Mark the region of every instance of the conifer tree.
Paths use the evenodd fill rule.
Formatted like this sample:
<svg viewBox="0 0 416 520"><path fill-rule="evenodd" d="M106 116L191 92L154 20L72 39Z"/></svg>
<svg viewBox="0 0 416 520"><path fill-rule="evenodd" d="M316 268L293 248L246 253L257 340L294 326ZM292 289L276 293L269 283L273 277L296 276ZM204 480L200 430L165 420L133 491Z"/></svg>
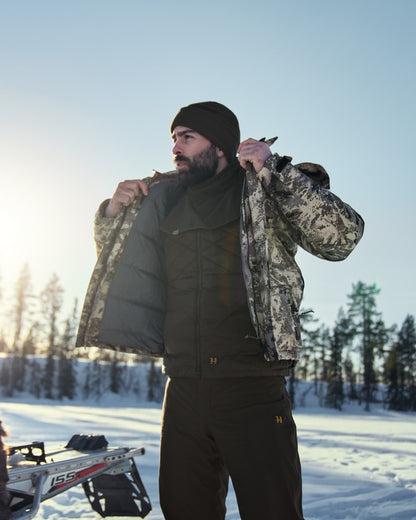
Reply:
<svg viewBox="0 0 416 520"><path fill-rule="evenodd" d="M0 376L0 383L3 388L4 395L9 396L13 394L12 388L10 384L11 370L11 357L7 357L2 360L2 362Z"/></svg>
<svg viewBox="0 0 416 520"><path fill-rule="evenodd" d="M312 310L302 310L299 316L300 318L300 322L302 342L302 354L300 360L295 366L291 368L288 380L288 392L292 407L296 408L297 404L296 391L297 382L300 380L307 380L310 373L313 369L314 351L319 333L319 327L316 326L318 319L314 318ZM301 404L305 396L301 396L300 399Z"/></svg>
<svg viewBox="0 0 416 520"><path fill-rule="evenodd" d="M319 397L321 404L323 399L323 382L328 381L328 355L330 351L330 332L328 327L322 325L317 332L313 358L313 369L314 389L315 395Z"/></svg>
<svg viewBox="0 0 416 520"><path fill-rule="evenodd" d="M345 398L343 384L343 349L348 346L351 341L351 332L348 320L345 315L344 311L340 309L338 317L329 340L330 350L330 358L328 366L328 380L326 400L325 401L327 406L341 410Z"/></svg>
<svg viewBox="0 0 416 520"><path fill-rule="evenodd" d="M83 398L86 400L88 400L90 396L91 392L91 363L87 362L85 370L84 381L83 388L82 386Z"/></svg>
<svg viewBox="0 0 416 520"><path fill-rule="evenodd" d="M75 396L76 386L76 375L74 366L75 360L71 357L67 357L62 349L59 354L58 365L58 378L57 383L58 389L58 393L57 395L59 399L67 398L72 400Z"/></svg>
<svg viewBox="0 0 416 520"><path fill-rule="evenodd" d="M4 334L3 330L0 330L0 352L7 352L8 350L8 345L6 340Z"/></svg>
<svg viewBox="0 0 416 520"><path fill-rule="evenodd" d="M112 393L119 394L120 390L122 384L121 379L121 368L118 357L117 352L114 352L112 358L110 366L110 389Z"/></svg>
<svg viewBox="0 0 416 520"><path fill-rule="evenodd" d="M11 395L16 391L21 392L24 388L25 380L26 366L27 358L23 350L22 353L17 353L13 354L12 361L12 366L11 383L12 389L10 395Z"/></svg>
<svg viewBox="0 0 416 520"><path fill-rule="evenodd" d="M22 349L22 353L27 356L28 355L32 355L36 353L36 344L38 335L39 327L39 323L36 321L31 324L27 335L23 342Z"/></svg>
<svg viewBox="0 0 416 520"><path fill-rule="evenodd" d="M59 278L56 273L53 273L52 277L42 292L40 296L41 309L43 317L43 321L46 327L48 351L50 351L51 355L57 355L57 341L59 333L58 328L58 317L63 304L63 295L64 291L60 283Z"/></svg>
<svg viewBox="0 0 416 520"><path fill-rule="evenodd" d="M40 364L36 359L32 359L29 365L28 369L29 374L28 383L28 391L34 395L39 399L42 393L42 372Z"/></svg>
<svg viewBox="0 0 416 520"><path fill-rule="evenodd" d="M415 379L416 365L416 332L414 316L408 315L404 321L400 330L397 336L397 340L393 345L389 353L386 364L387 396L386 400L389 408L395 410L403 411L408 410L416 410L416 383Z"/></svg>
<svg viewBox="0 0 416 520"><path fill-rule="evenodd" d="M94 359L91 372L90 385L92 395L98 400L102 395L106 388L105 381L106 377L105 376L105 370L98 358Z"/></svg>
<svg viewBox="0 0 416 520"><path fill-rule="evenodd" d="M318 319L314 317L313 312L314 311L309 310L300 312L300 319L302 343L302 354L301 358L296 366L296 378L303 380L307 380L310 375L314 373L315 369L316 346L317 346L320 333L320 327Z"/></svg>
<svg viewBox="0 0 416 520"><path fill-rule="evenodd" d="M48 351L42 379L42 384L44 395L47 399L53 399L55 395L54 396L55 376L55 360L53 354L52 356L52 351Z"/></svg>
<svg viewBox="0 0 416 520"><path fill-rule="evenodd" d="M44 390L45 397L49 399L54 399L55 364L55 355L57 354L58 326L58 316L63 303L63 289L60 284L58 276L54 273L46 286L40 296L41 310L46 331L47 343L47 357L42 381Z"/></svg>
<svg viewBox="0 0 416 520"><path fill-rule="evenodd" d="M11 309L11 319L14 324L14 331L13 348L15 352L18 348L22 330L25 324L25 320L27 316L31 311L31 302L33 297L32 292L32 287L31 276L28 263L25 263L22 269L15 285L14 296L14 302Z"/></svg>
<svg viewBox="0 0 416 520"><path fill-rule="evenodd" d="M76 362L74 354L74 346L76 330L76 326L78 318L78 303L76 298L75 300L71 315L65 320L65 327L59 350L58 375L58 395L59 399L63 399L65 397L71 399L75 398L77 378L75 366Z"/></svg>
<svg viewBox="0 0 416 520"><path fill-rule="evenodd" d="M348 317L351 321L353 334L358 340L358 345L361 356L363 368L363 378L362 397L364 401L366 411L370 411L370 403L375 401L377 386L377 378L375 362L377 354L382 354L389 336L390 330L386 328L379 312L377 310L375 297L381 291L374 285L367 285L362 282L358 282L353 288L353 292L349 295L350 301L348 311Z"/></svg>
<svg viewBox="0 0 416 520"><path fill-rule="evenodd" d="M351 401L358 399L358 395L356 385L357 379L357 375L354 369L354 364L349 355L348 354L344 362L344 368L345 378L348 385L347 398Z"/></svg>
<svg viewBox="0 0 416 520"><path fill-rule="evenodd" d="M147 397L148 401L161 402L163 395L163 376L161 371L160 366L156 366L154 359L150 359L150 366L148 370L148 393Z"/></svg>

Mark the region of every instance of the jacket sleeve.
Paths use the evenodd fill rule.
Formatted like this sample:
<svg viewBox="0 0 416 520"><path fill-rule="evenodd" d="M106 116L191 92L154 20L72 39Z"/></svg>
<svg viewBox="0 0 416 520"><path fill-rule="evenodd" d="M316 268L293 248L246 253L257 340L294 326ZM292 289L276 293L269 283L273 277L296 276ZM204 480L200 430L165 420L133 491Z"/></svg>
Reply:
<svg viewBox="0 0 416 520"><path fill-rule="evenodd" d="M95 215L94 222L94 239L97 257L99 256L103 248L106 241L114 228L119 227L120 221L123 217L122 212L112 218L106 217L104 215L105 210L109 202L109 198L101 203Z"/></svg>
<svg viewBox="0 0 416 520"><path fill-rule="evenodd" d="M292 237L298 245L318 257L332 261L339 261L345 259L353 250L361 238L364 230L364 222L360 215L338 197L312 180L293 165L284 161L277 154L270 157L263 168L257 175L266 193L267 198L271 201L274 212L278 214L278 218L283 219L289 228Z"/></svg>

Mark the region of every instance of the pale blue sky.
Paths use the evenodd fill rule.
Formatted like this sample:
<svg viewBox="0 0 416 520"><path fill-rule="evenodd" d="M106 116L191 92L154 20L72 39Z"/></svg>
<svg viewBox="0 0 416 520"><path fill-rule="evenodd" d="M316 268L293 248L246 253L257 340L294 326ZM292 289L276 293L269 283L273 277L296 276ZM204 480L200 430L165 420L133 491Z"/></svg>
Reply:
<svg viewBox="0 0 416 520"><path fill-rule="evenodd" d="M416 105L415 99L416 3L412 0L292 0L186 2L123 0L0 0L0 123L1 229L0 270L4 290L13 284L24 262L29 262L36 287L41 290L55 271L61 278L69 308L75 295L82 301L95 258L92 236L92 219L100 200L111 195L120 179L147 177L153 168L164 171L172 168L169 125L178 108L195 101L216 100L229 106L239 118L243 138L279 135L273 150L293 157L295 162L310 161L322 163L330 174L333 191L357 210L366 219L365 237L348 260L333 265L300 252L299 260L306 282L304 306L314 308L316 317L331 325L355 282L360 280L380 286L379 307L387 324L402 323L407 313L416 314L414 169Z"/></svg>

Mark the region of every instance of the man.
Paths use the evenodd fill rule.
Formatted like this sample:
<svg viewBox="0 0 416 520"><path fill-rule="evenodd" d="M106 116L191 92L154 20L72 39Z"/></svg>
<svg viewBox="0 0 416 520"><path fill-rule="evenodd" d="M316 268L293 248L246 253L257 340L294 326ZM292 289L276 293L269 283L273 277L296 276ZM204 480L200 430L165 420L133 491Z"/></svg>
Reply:
<svg viewBox="0 0 416 520"><path fill-rule="evenodd" d="M298 313L303 291L303 279L294 258L298 244L320 258L336 261L344 259L354 248L363 234L363 221L357 213L328 190L330 181L323 167L306 163L294 167L288 157L273 156L267 143L249 138L241 143L238 120L228 108L212 101L182 107L171 124L175 172L148 179L120 182L111 200L102 204L96 219L96 241L100 256L87 295L77 344L98 345L163 355L164 372L169 376L165 396L162 426L159 485L161 507L167 520L224 519L229 475L232 479L242 520L274 519L302 520L301 475L295 426L284 380L298 358L301 344Z"/></svg>

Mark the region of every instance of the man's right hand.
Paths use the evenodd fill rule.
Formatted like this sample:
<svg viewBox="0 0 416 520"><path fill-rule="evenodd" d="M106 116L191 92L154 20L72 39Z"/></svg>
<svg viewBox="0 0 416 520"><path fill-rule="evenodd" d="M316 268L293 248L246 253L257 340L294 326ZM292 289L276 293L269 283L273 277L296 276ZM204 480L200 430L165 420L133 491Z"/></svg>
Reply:
<svg viewBox="0 0 416 520"><path fill-rule="evenodd" d="M147 197L148 193L148 186L141 180L125 180L127 181L120 182L109 203L105 211L105 216L111 218L116 216L122 208L130 205L140 192Z"/></svg>

